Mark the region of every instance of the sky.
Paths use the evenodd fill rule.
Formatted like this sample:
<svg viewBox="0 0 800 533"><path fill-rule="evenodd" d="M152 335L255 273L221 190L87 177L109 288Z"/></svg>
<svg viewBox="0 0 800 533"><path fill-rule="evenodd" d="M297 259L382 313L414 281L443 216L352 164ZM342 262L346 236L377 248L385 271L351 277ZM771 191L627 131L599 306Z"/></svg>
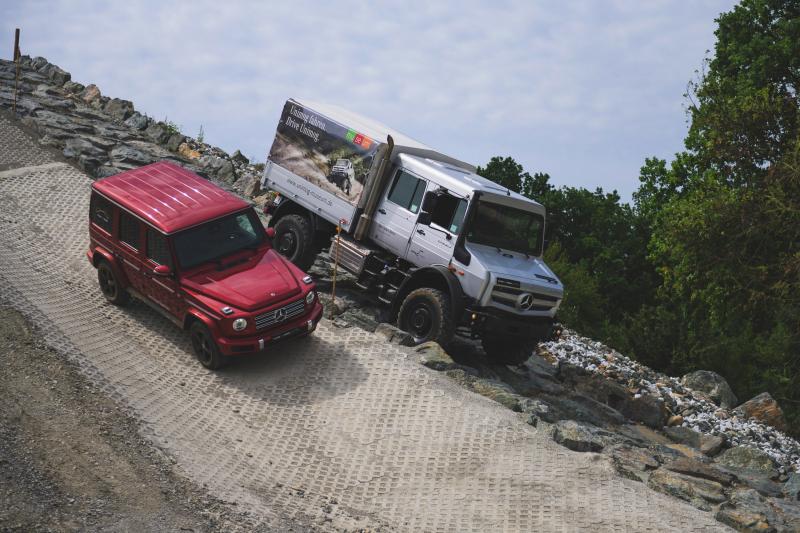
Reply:
<svg viewBox="0 0 800 533"><path fill-rule="evenodd" d="M14 27L20 27L22 53L44 57L71 73L74 81L96 84L104 95L131 100L139 112L177 123L187 135L196 136L202 126L207 142L264 162L285 99L293 97L332 103L376 119L447 154L476 165L485 165L493 155L512 156L530 172L549 172L553 185L617 190L625 202L638 187L639 170L647 156L669 159L682 148L687 127L684 92L714 45L715 17L734 6L734 0L622 0L393 2L253 1L216 0L166 1L0 0L1 57L11 59Z"/></svg>

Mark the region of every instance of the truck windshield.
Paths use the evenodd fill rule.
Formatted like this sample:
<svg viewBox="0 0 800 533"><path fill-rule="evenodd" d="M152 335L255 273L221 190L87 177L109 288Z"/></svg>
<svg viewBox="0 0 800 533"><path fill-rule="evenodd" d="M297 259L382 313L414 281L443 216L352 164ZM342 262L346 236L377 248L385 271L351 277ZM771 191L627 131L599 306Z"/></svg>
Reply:
<svg viewBox="0 0 800 533"><path fill-rule="evenodd" d="M188 269L203 263L219 259L225 256L245 249L258 247L265 239L265 230L252 209L204 223L196 227L186 230L175 235L174 240L176 255L181 269Z"/></svg>
<svg viewBox="0 0 800 533"><path fill-rule="evenodd" d="M476 211L469 224L466 237L468 242L485 245L534 256L541 255L544 220L543 216L535 213L507 206L479 200Z"/></svg>

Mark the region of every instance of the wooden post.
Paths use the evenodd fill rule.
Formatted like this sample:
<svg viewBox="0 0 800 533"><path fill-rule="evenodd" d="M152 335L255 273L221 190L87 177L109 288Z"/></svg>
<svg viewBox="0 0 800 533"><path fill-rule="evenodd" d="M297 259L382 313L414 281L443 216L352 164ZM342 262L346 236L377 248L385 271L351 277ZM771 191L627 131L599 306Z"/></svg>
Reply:
<svg viewBox="0 0 800 533"><path fill-rule="evenodd" d="M340 240L341 227L342 221L339 221L336 228L336 234L334 260L334 264L332 280L331 305L331 319L337 312L335 301L336 281L339 258Z"/></svg>
<svg viewBox="0 0 800 533"><path fill-rule="evenodd" d="M14 93L12 110L16 115L16 105L17 99L18 83L20 72L20 57L21 55L19 47L20 33L20 29L16 28L15 32L14 49L13 54L13 58L15 65L15 78Z"/></svg>

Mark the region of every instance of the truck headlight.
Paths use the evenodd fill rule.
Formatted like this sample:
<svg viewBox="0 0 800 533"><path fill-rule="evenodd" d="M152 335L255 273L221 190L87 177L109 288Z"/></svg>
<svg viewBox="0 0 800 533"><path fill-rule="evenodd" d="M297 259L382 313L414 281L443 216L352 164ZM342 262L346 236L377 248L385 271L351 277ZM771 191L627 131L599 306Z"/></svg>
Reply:
<svg viewBox="0 0 800 533"><path fill-rule="evenodd" d="M315 291L311 290L307 295L305 299L306 304L309 305L313 303L315 298Z"/></svg>
<svg viewBox="0 0 800 533"><path fill-rule="evenodd" d="M235 320L234 320L232 324L232 326L233 330L238 332L243 330L246 329L247 325L247 320L244 318L239 318Z"/></svg>

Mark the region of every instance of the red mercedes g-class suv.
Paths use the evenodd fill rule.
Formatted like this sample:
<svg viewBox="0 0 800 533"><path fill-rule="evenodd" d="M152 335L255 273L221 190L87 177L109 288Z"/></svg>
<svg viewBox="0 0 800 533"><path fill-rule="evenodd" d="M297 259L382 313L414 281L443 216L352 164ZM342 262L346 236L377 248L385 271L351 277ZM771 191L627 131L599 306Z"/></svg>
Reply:
<svg viewBox="0 0 800 533"><path fill-rule="evenodd" d="M118 305L126 303L132 295L146 303L189 332L194 351L201 364L210 369L220 369L227 356L258 352L271 342L313 332L323 313L313 280L271 247L272 229L265 229L250 205L206 180L172 163L160 162L101 179L93 183L91 191L88 259L97 269L100 289L107 300Z"/></svg>

